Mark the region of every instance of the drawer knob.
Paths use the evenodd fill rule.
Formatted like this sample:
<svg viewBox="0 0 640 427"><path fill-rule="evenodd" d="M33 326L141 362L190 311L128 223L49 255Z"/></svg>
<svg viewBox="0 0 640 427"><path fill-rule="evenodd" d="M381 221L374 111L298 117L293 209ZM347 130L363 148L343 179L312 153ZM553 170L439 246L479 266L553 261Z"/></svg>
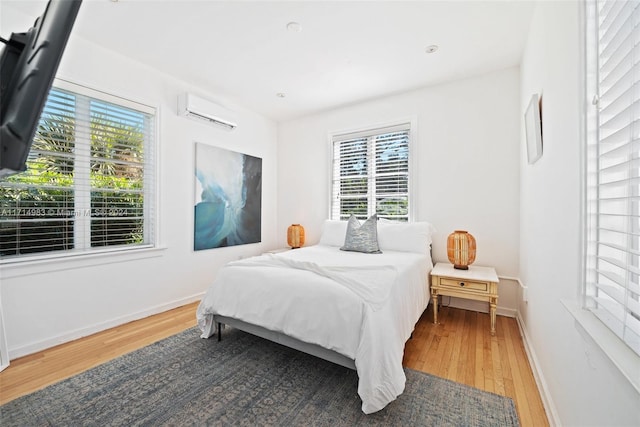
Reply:
<svg viewBox="0 0 640 427"><path fill-rule="evenodd" d="M465 286L465 283L464 282L460 282L460 286L463 286L461 287Z"/></svg>

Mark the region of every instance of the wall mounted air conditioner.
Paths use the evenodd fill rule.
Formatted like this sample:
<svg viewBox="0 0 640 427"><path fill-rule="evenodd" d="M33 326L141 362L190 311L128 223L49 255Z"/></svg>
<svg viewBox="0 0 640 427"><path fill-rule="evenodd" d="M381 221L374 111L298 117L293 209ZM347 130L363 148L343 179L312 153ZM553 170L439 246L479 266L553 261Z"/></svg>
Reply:
<svg viewBox="0 0 640 427"><path fill-rule="evenodd" d="M200 120L222 127L228 130L233 130L238 126L233 112L217 104L189 93L184 93L178 97L178 114Z"/></svg>

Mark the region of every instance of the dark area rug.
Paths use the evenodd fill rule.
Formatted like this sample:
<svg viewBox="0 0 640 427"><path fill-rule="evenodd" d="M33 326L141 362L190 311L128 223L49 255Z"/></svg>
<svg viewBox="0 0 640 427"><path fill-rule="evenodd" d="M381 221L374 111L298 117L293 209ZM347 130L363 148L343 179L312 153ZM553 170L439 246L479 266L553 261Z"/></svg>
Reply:
<svg viewBox="0 0 640 427"><path fill-rule="evenodd" d="M228 327L223 333L223 341L200 339L197 328L193 328L109 362L32 394L19 398L0 407L0 425L5 426L209 425L338 426L370 425L395 426L518 426L518 420L513 400L406 368L407 382L405 392L383 410L371 415L363 415L357 391L357 372Z"/></svg>

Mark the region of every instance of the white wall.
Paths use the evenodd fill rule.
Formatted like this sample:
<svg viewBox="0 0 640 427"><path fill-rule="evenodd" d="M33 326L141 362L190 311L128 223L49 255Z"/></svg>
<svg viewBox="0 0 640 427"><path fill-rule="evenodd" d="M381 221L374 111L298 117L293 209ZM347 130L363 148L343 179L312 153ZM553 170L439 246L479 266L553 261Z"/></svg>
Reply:
<svg viewBox="0 0 640 427"><path fill-rule="evenodd" d="M519 309L524 327L551 400L551 412L557 423L568 426L607 425L611 426L640 425L640 398L631 385L593 343L581 333L574 320L561 303L560 298L576 299L578 294L580 266L580 143L581 81L579 14L579 2L539 2L536 8L521 69L521 101L519 112L523 114L532 93L542 94L543 157L531 166L527 164L525 150L520 153L521 177L520 194L520 278L528 288L529 303L522 303Z"/></svg>
<svg viewBox="0 0 640 427"><path fill-rule="evenodd" d="M416 188L417 220L430 221L437 229L433 244L434 256L437 261L446 261L446 237L455 229L466 229L476 237L478 248L476 265L495 265L499 275L517 277L519 238L519 68L511 68L473 78L414 91L346 107L280 124L278 129L279 151L278 192L278 238L286 245L286 228L292 223L300 223L305 227L308 245L319 241L323 221L328 217L330 198L330 133L385 123L398 119L417 118L414 140L417 157L415 180ZM500 290L499 306L515 312L517 306L514 283L505 280Z"/></svg>
<svg viewBox="0 0 640 427"><path fill-rule="evenodd" d="M276 208L277 128L275 123L238 106L232 107L239 114L237 130L229 132L176 115L176 102L179 93L189 90L214 99L216 95L203 93L182 82L72 35L59 69L58 76L77 83L156 107L159 112L159 203L160 245L166 249L134 258L129 256L105 257L90 261L62 261L24 266L19 268L4 266L0 272L2 302L9 350L12 358L29 353L118 324L196 300L202 294L220 266L231 260L259 253L276 246ZM194 252L192 248L194 187L194 140L263 158L262 243ZM33 23L33 17L26 16L7 5L3 5L1 18L2 32L23 31Z"/></svg>
<svg viewBox="0 0 640 427"><path fill-rule="evenodd" d="M579 285L580 252L579 93L579 4L571 2L538 2L522 66L451 83L421 89L291 121L278 125L236 105L240 125L232 134L174 115L177 94L197 88L72 36L58 75L72 81L158 107L160 120L159 213L161 250L137 259L125 256L94 260L49 263L0 269L0 290L9 349L12 358L199 298L224 262L286 244L286 226L297 221L305 226L308 245L317 242L329 208L329 133L416 117L417 179L417 218L435 224L434 256L437 261L446 261L446 237L453 229L467 229L478 239L477 265L495 265L500 276L520 277L528 289L528 302L522 302L514 281L501 280L499 307L508 312L517 308L551 404L553 419L563 425L639 425L638 394L588 338L584 338L559 298L576 298ZM195 140L263 157L262 243L193 253L192 247L193 197L193 144ZM531 93L542 94L544 154L535 165L527 165L521 119ZM26 29L34 20L3 4L0 19L3 34Z"/></svg>

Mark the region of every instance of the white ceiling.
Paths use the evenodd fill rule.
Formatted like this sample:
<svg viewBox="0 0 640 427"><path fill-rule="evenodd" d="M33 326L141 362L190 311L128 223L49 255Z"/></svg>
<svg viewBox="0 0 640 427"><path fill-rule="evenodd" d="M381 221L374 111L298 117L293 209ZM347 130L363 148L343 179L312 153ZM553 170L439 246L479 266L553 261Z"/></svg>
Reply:
<svg viewBox="0 0 640 427"><path fill-rule="evenodd" d="M281 121L340 106L513 66L519 64L533 10L533 2L515 0L493 1L291 1L283 2L132 0L84 0L73 31L77 35L168 73L231 102L242 105L277 121ZM45 1L21 1L10 4L36 17L43 12ZM291 20L302 24L302 32L287 31L286 26ZM426 47L433 44L439 45L439 50L432 54L425 53ZM276 97L279 92L287 94L284 98Z"/></svg>

